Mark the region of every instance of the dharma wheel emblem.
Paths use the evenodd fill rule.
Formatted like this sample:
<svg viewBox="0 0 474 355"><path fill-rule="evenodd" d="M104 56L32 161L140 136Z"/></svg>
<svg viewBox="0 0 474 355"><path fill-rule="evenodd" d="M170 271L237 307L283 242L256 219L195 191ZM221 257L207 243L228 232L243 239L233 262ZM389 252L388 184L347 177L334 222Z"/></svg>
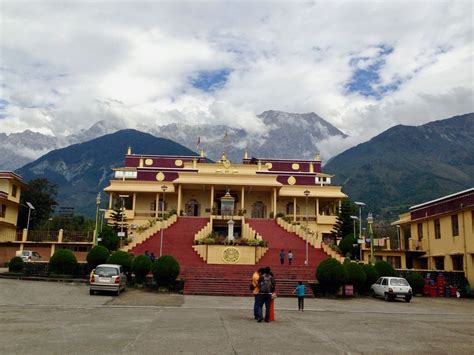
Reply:
<svg viewBox="0 0 474 355"><path fill-rule="evenodd" d="M227 263L237 263L240 258L240 253L238 249L233 247L228 247L223 250L223 260Z"/></svg>

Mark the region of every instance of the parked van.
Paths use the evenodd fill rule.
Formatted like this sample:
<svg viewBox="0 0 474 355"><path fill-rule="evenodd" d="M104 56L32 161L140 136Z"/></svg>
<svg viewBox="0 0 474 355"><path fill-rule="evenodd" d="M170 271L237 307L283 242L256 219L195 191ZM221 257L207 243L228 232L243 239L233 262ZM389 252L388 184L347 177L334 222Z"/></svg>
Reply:
<svg viewBox="0 0 474 355"><path fill-rule="evenodd" d="M34 251L27 250L24 250L20 251L16 251L16 256L20 256L23 260L25 262L41 261L42 259L41 255L38 253Z"/></svg>

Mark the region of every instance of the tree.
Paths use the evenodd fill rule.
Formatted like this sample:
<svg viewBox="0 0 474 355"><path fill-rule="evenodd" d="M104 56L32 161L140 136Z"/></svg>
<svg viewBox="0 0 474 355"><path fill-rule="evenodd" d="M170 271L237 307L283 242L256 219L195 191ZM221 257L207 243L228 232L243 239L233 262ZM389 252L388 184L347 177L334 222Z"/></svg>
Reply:
<svg viewBox="0 0 474 355"><path fill-rule="evenodd" d="M350 234L343 237L340 241L338 245L341 252L343 256L348 256L349 253L352 259L359 256L360 252L359 251L359 247L357 244L357 241L352 232ZM354 247L354 245L357 245L357 246Z"/></svg>
<svg viewBox="0 0 474 355"><path fill-rule="evenodd" d="M123 230L126 231L126 223L125 225L126 218L125 214L122 208L122 206L117 204L114 208L112 213L111 214L111 218L113 222L113 227L117 233L118 232L121 231L122 227L122 223L123 225Z"/></svg>
<svg viewBox="0 0 474 355"><path fill-rule="evenodd" d="M104 226L102 231L100 231L98 236L101 240L98 244L104 246L110 251L115 251L118 247L119 241L119 237L117 236L117 232L112 227L108 226Z"/></svg>
<svg viewBox="0 0 474 355"><path fill-rule="evenodd" d="M23 189L20 198L21 207L19 212L18 225L21 228L26 228L28 221L28 216L29 210L26 204L27 201L32 204L35 209L31 211L30 223L29 228L34 229L47 221L52 213L54 208L57 204L56 200L57 192L57 186L51 183L45 178L32 179Z"/></svg>
<svg viewBox="0 0 474 355"><path fill-rule="evenodd" d="M353 204L347 199L343 199L341 202L341 207L338 212L335 224L332 231L332 235L335 242L339 239L341 239L346 236L353 233L353 221L351 217L355 212L356 210Z"/></svg>

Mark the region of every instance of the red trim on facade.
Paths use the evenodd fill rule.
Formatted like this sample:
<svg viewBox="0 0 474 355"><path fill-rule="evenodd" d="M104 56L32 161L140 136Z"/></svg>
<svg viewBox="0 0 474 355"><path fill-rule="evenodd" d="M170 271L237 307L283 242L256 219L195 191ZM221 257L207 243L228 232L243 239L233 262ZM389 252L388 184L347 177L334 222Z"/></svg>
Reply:
<svg viewBox="0 0 474 355"><path fill-rule="evenodd" d="M453 196L445 200L435 201L431 203L421 206L410 211L411 221L415 220L453 212L470 207L474 207L474 190L469 190L462 194L457 196Z"/></svg>
<svg viewBox="0 0 474 355"><path fill-rule="evenodd" d="M137 176L137 180L144 181L154 181L158 183L162 182L156 180L157 171L138 171ZM180 175L176 172L162 171L165 177L166 178L162 181L172 181L176 180L179 176Z"/></svg>

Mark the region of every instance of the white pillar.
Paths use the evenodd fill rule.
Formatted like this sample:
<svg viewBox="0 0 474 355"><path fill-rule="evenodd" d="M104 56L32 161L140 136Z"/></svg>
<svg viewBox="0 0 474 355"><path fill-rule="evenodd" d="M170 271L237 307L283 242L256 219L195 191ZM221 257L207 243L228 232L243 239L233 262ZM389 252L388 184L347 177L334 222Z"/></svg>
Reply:
<svg viewBox="0 0 474 355"><path fill-rule="evenodd" d="M234 241L234 226L235 222L232 220L230 220L227 222L228 226L228 235L227 237L229 241Z"/></svg>
<svg viewBox="0 0 474 355"><path fill-rule="evenodd" d="M182 197L182 187L181 183L178 187L178 193L177 210L177 215L180 216L181 214L181 209L182 201L181 203Z"/></svg>
<svg viewBox="0 0 474 355"><path fill-rule="evenodd" d="M212 209L213 211L214 195L214 186L211 186L210 197L210 208L211 214L210 212L211 216L213 213Z"/></svg>
<svg viewBox="0 0 474 355"><path fill-rule="evenodd" d="M296 214L297 210L296 203L296 197L294 197L293 202L293 220L296 221Z"/></svg>
<svg viewBox="0 0 474 355"><path fill-rule="evenodd" d="M273 188L273 217L276 218L277 210L277 192L276 188Z"/></svg>
<svg viewBox="0 0 474 355"><path fill-rule="evenodd" d="M155 201L155 218L158 218L159 214L159 194L157 191Z"/></svg>

